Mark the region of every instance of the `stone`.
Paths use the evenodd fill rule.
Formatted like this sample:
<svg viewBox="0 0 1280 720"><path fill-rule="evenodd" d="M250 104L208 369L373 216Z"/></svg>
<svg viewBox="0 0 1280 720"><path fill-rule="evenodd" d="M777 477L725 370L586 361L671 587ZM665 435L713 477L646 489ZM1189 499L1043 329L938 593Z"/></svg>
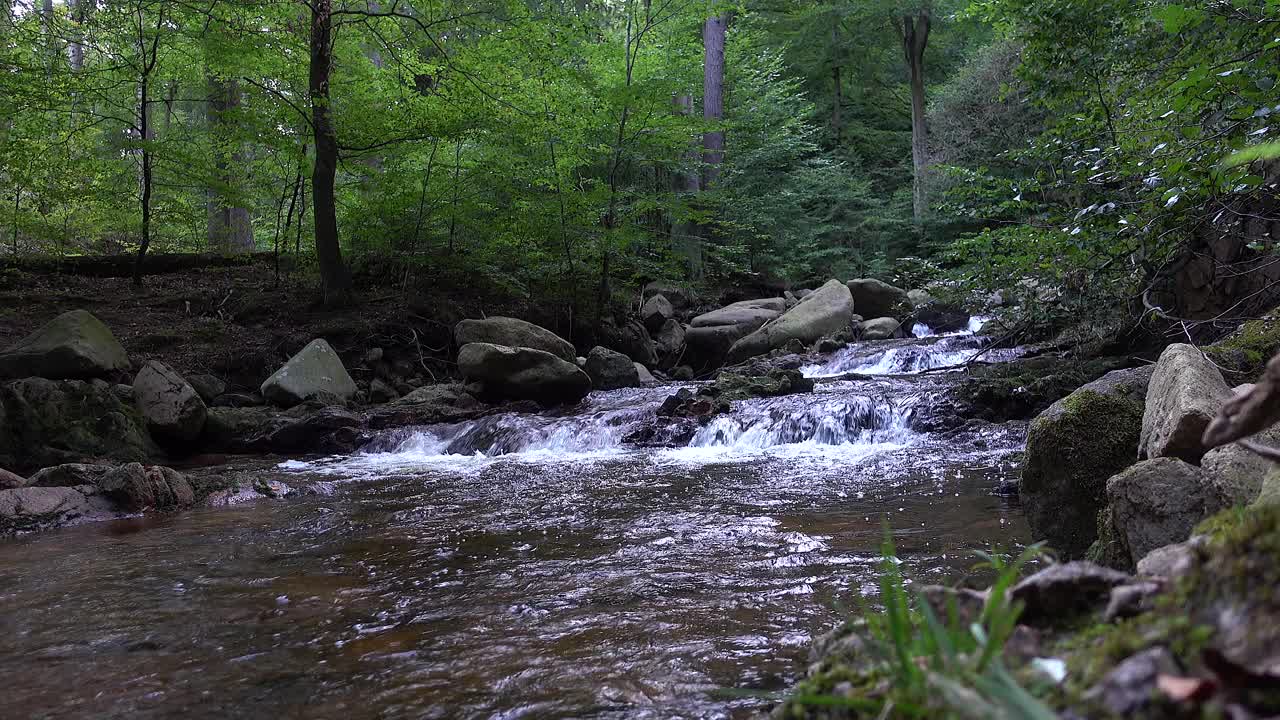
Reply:
<svg viewBox="0 0 1280 720"><path fill-rule="evenodd" d="M908 295L906 291L877 279L855 279L848 282L847 287L852 296L853 310L866 317L879 317L895 315L908 305Z"/></svg>
<svg viewBox="0 0 1280 720"><path fill-rule="evenodd" d="M660 365L675 363L684 350L686 341L686 328L676 320L667 320L653 338Z"/></svg>
<svg viewBox="0 0 1280 720"><path fill-rule="evenodd" d="M748 376L727 372L722 373L711 386L705 388L701 391L730 402L759 397L774 397L786 395L812 392L816 381L805 377L799 370L781 369L774 369L763 375L757 376Z"/></svg>
<svg viewBox="0 0 1280 720"><path fill-rule="evenodd" d="M16 474L0 468L0 490L12 489L22 487L28 485L28 480Z"/></svg>
<svg viewBox="0 0 1280 720"><path fill-rule="evenodd" d="M1097 537L1097 516L1106 503L1105 489L1107 480L1136 461L1135 452L1140 434L1150 368L1113 371L1082 387L1052 405L1035 419L1030 426L1019 488L1019 492L1034 539L1045 541L1065 559L1082 557Z"/></svg>
<svg viewBox="0 0 1280 720"><path fill-rule="evenodd" d="M1164 546L1152 550L1136 562L1136 573L1141 576L1166 578L1171 580L1180 578L1192 572L1198 564L1197 548L1204 542L1198 538L1193 538L1187 541Z"/></svg>
<svg viewBox="0 0 1280 720"><path fill-rule="evenodd" d="M1222 508L1250 504L1259 497L1264 478L1275 464L1266 458L1235 443L1230 443L1208 451L1201 460L1201 467L1208 482L1210 494L1214 504ZM1254 442L1280 448L1280 426L1273 426L1251 438Z"/></svg>
<svg viewBox="0 0 1280 720"><path fill-rule="evenodd" d="M671 378L676 381L686 382L693 380L695 376L692 368L686 365L682 365L674 368L671 374Z"/></svg>
<svg viewBox="0 0 1280 720"><path fill-rule="evenodd" d="M675 317L675 309L663 294L655 294L646 300L639 311L641 320L650 332L657 333L669 321Z"/></svg>
<svg viewBox="0 0 1280 720"><path fill-rule="evenodd" d="M674 282L655 281L646 284L642 291L642 299L646 301L654 295L662 295L673 307L677 311L687 310L700 303L696 294L690 287Z"/></svg>
<svg viewBox="0 0 1280 720"><path fill-rule="evenodd" d="M204 402L194 388L168 366L153 359L144 364L135 377L133 384L133 399L153 437L172 446L187 446L200 436L206 419L207 409Z"/></svg>
<svg viewBox="0 0 1280 720"><path fill-rule="evenodd" d="M1207 484L1200 469L1176 458L1162 457L1141 462L1110 478L1106 485L1107 498L1117 536L1132 558L1140 558L1159 547L1186 540L1196 525L1218 509L1208 497Z"/></svg>
<svg viewBox="0 0 1280 720"><path fill-rule="evenodd" d="M863 339L871 341L891 339L902 337L901 322L891 317L880 317L870 320L863 321L860 325Z"/></svg>
<svg viewBox="0 0 1280 720"><path fill-rule="evenodd" d="M637 376L641 385L656 384L658 381L646 367L640 363L633 363L636 370Z"/></svg>
<svg viewBox="0 0 1280 720"><path fill-rule="evenodd" d="M248 393L224 393L216 398L211 405L215 407L228 407L232 408L251 407L256 407L264 405L265 401L260 395Z"/></svg>
<svg viewBox="0 0 1280 720"><path fill-rule="evenodd" d="M1109 597L1111 590L1130 581L1130 575L1085 561L1054 564L1018 582L1010 591L1010 599L1024 603L1023 620L1029 622L1054 622L1084 612L1089 612L1101 606Z"/></svg>
<svg viewBox="0 0 1280 720"><path fill-rule="evenodd" d="M825 336L848 328L851 324L854 305L848 287L832 279L780 317L734 343L726 356L726 362L736 363L785 346L790 339L797 339L807 347Z"/></svg>
<svg viewBox="0 0 1280 720"><path fill-rule="evenodd" d="M906 297L908 303L913 309L917 309L933 303L934 299L928 291L921 289L915 289L907 292Z"/></svg>
<svg viewBox="0 0 1280 720"><path fill-rule="evenodd" d="M965 627L980 620L988 598L987 592L968 588L956 588L938 585L925 585L919 589L918 594L927 603L937 618L946 624L954 609L956 619Z"/></svg>
<svg viewBox="0 0 1280 720"><path fill-rule="evenodd" d="M45 468L31 475L27 482L27 486L36 487L73 487L89 485L96 486L102 477L113 470L113 466L81 463L68 463Z"/></svg>
<svg viewBox="0 0 1280 720"><path fill-rule="evenodd" d="M475 419L489 410L461 384L439 384L418 388L394 401L370 411L367 418L368 426L376 429L417 425L460 422Z"/></svg>
<svg viewBox="0 0 1280 720"><path fill-rule="evenodd" d="M635 366L640 365L621 353L597 345L588 353L584 369L591 380L594 390L610 390L622 388L638 387L641 381Z"/></svg>
<svg viewBox="0 0 1280 720"><path fill-rule="evenodd" d="M384 357L384 350L380 347L373 347L366 351L362 357L362 363L366 366L371 367L381 362Z"/></svg>
<svg viewBox="0 0 1280 720"><path fill-rule="evenodd" d="M379 404L393 401L401 396L394 387L393 388L380 378L375 378L370 382L369 391L369 398L370 402Z"/></svg>
<svg viewBox="0 0 1280 720"><path fill-rule="evenodd" d="M295 355L261 385L260 391L267 401L281 407L290 407L308 400L325 397L347 402L355 395L358 389L336 352L324 339L316 339Z"/></svg>
<svg viewBox="0 0 1280 720"><path fill-rule="evenodd" d="M0 384L0 464L17 472L91 458L105 458L125 462L145 459L156 450L140 414L133 404L122 402L111 385L77 380L52 380L41 378L26 378Z"/></svg>
<svg viewBox="0 0 1280 720"><path fill-rule="evenodd" d="M1131 656L1114 667L1094 686L1085 693L1085 700L1099 704L1116 717L1130 717L1147 706L1156 695L1157 681L1160 674L1175 675L1180 674L1174 659L1166 648L1154 647Z"/></svg>
<svg viewBox="0 0 1280 720"><path fill-rule="evenodd" d="M504 398L533 400L545 404L576 403L591 391L591 379L581 368L550 353L526 347L513 347L483 343L472 343L461 348L458 358L458 369L465 379L482 383L486 393Z"/></svg>
<svg viewBox="0 0 1280 720"><path fill-rule="evenodd" d="M360 429L363 424L361 418L344 408L335 406L319 407L298 417L278 418L273 422L260 428L254 433L245 438L246 445L253 450L282 453L344 453L354 451L359 446L361 438Z"/></svg>
<svg viewBox="0 0 1280 720"><path fill-rule="evenodd" d="M1177 457L1192 463L1198 463L1206 451L1201 439L1205 428L1232 394L1218 369L1196 347L1185 344L1173 344L1166 348L1159 359L1150 383L1143 420L1139 449L1140 456L1146 458Z"/></svg>
<svg viewBox="0 0 1280 720"><path fill-rule="evenodd" d="M45 487L25 487L0 491L0 537L10 536L60 527L98 516L107 516L111 510L109 504L97 496L95 488Z"/></svg>
<svg viewBox="0 0 1280 720"><path fill-rule="evenodd" d="M460 349L467 344L476 343L529 348L549 353L563 360L572 363L577 355L573 345L551 331L532 323L510 317L494 316L489 318L464 320L455 325L454 336L456 346Z"/></svg>
<svg viewBox="0 0 1280 720"><path fill-rule="evenodd" d="M211 404L220 396L226 392L227 388L226 383L216 376L208 374L196 374L186 378L187 383L197 392L206 405Z"/></svg>
<svg viewBox="0 0 1280 720"><path fill-rule="evenodd" d="M634 361L650 366L656 366L658 362L658 355L656 345L646 327L638 320L630 319L622 327L614 329L609 338L607 344L610 348L622 353Z"/></svg>
<svg viewBox="0 0 1280 720"><path fill-rule="evenodd" d="M130 363L126 352L108 328L92 314L84 310L74 310L60 315L0 353L0 378L40 377L50 379L83 379L109 376L130 369Z"/></svg>
<svg viewBox="0 0 1280 720"><path fill-rule="evenodd" d="M786 309L785 301L781 298L765 298L736 302L711 312L694 317L685 333L685 341L690 362L702 368L718 367L734 343L758 329L764 324L781 316Z"/></svg>
<svg viewBox="0 0 1280 720"><path fill-rule="evenodd" d="M1103 615L1103 621L1108 622L1134 617L1153 609L1157 596L1163 591L1163 587L1160 583L1148 581L1142 581L1114 587L1111 591L1107 605Z"/></svg>
<svg viewBox="0 0 1280 720"><path fill-rule="evenodd" d="M145 466L140 463L130 463L114 469L99 479L98 486L103 495L131 513L146 510L169 510L189 506L194 503L194 491L184 476L171 468L153 465Z"/></svg>

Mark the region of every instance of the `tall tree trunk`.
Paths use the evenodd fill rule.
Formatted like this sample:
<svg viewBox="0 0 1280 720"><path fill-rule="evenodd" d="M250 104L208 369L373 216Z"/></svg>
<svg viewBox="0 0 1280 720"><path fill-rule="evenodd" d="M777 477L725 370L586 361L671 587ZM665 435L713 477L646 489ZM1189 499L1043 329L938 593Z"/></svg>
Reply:
<svg viewBox="0 0 1280 720"><path fill-rule="evenodd" d="M833 21L832 30L832 80L833 84L831 125L833 138L836 145L840 144L842 133L842 106L843 102L842 87L842 67L840 63L840 49L838 23Z"/></svg>
<svg viewBox="0 0 1280 720"><path fill-rule="evenodd" d="M251 217L248 208L236 204L236 190L243 173L244 154L234 137L235 133L230 116L241 103L241 95L235 79L224 80L208 75L208 105L207 118L213 148L216 186L207 189L207 241L210 252L229 253L250 252L255 248Z"/></svg>
<svg viewBox="0 0 1280 720"><path fill-rule="evenodd" d="M902 17L901 34L904 53L910 76L912 123L913 203L913 219L918 233L923 231L924 219L928 209L927 184L927 131L925 117L926 107L924 71L924 55L930 32L930 5L925 2L916 17L906 16Z"/></svg>
<svg viewBox="0 0 1280 720"><path fill-rule="evenodd" d="M135 287L142 287L143 263L150 244L151 236L151 200L153 184L152 156L150 146L153 133L150 123L149 94L150 72L144 72L140 80L138 93L140 125L138 129L142 141L141 160L141 191L140 195L141 223L141 236L133 270L132 282Z"/></svg>
<svg viewBox="0 0 1280 720"><path fill-rule="evenodd" d="M69 50L69 57L71 69L75 72L83 70L84 55L83 32L82 27L87 20L93 8L93 0L67 0L69 14L76 27L73 29Z"/></svg>
<svg viewBox="0 0 1280 720"><path fill-rule="evenodd" d="M350 290L350 276L343 259L337 227L335 187L338 153L336 132L332 122L329 89L329 80L332 63L332 0L313 0L311 11L309 90L314 134L315 158L312 176L313 221L317 255L321 278L321 289L325 303L342 303L348 299Z"/></svg>
<svg viewBox="0 0 1280 720"><path fill-rule="evenodd" d="M694 279L701 277L703 264L701 240L697 223L686 220L673 225L672 230L673 251L685 260L687 277ZM699 172L695 171L687 171L674 174L673 189L688 203L696 202L696 197L701 188ZM685 94L674 97L675 113L680 116L691 116L693 111L693 99L691 95ZM699 151L695 143L691 143L685 155L686 164L693 169L699 166Z"/></svg>
<svg viewBox="0 0 1280 720"><path fill-rule="evenodd" d="M704 119L718 124L723 118L724 59L727 15L718 15L706 19L703 24L704 64L703 110ZM719 166L723 159L724 143L724 132L717 129L705 133L703 137L703 159L705 164L702 187L707 188L713 186L718 178Z"/></svg>
<svg viewBox="0 0 1280 720"><path fill-rule="evenodd" d="M43 0L41 5L40 16L42 28L45 38L48 61L48 72L51 76L57 67L60 55L60 49L55 27L54 5L53 0Z"/></svg>

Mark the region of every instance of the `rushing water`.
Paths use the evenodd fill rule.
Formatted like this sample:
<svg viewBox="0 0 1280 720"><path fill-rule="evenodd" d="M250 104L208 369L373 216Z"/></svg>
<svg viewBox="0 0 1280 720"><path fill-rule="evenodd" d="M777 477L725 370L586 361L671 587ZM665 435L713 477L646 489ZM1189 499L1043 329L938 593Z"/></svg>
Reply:
<svg viewBox="0 0 1280 720"><path fill-rule="evenodd" d="M283 463L289 483L320 489L298 499L72 528L0 544L0 672L8 679L4 717L265 718L602 717L606 718L745 717L768 703L749 691L779 691L801 676L810 636L826 630L873 588L884 523L891 525L907 573L918 580L953 579L973 563L972 549L1016 546L1027 534L1019 513L991 491L1012 476L1023 430L1015 425L940 438L913 430L948 386L947 372L912 376L904 358L974 350L941 344L974 340L955 336L853 346L830 361L890 364L890 376L822 381L813 394L745 401L674 447L636 448L625 438L648 423L671 387L596 393L572 412L489 417L476 422L390 431L357 455ZM848 373L818 367L812 375Z"/></svg>

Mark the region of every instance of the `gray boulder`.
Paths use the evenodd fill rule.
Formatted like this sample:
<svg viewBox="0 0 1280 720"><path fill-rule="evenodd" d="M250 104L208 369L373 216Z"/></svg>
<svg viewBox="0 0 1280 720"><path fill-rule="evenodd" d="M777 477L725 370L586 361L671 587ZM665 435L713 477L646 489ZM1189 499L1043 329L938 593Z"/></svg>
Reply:
<svg viewBox="0 0 1280 720"><path fill-rule="evenodd" d="M860 325L863 339L871 341L898 338L903 336L900 322L892 317L881 317L870 320L863 321Z"/></svg>
<svg viewBox="0 0 1280 720"><path fill-rule="evenodd" d="M464 378L482 383L486 393L508 399L526 399L548 404L577 402L591 391L591 378L574 363L566 361L550 353L527 347L513 347L484 343L472 343L461 348L458 358L458 367Z"/></svg>
<svg viewBox="0 0 1280 720"><path fill-rule="evenodd" d="M1275 463L1260 455L1237 444L1231 443L1211 450L1202 457L1201 464L1214 504L1223 508L1250 504L1257 499L1261 491L1264 479ZM1253 437L1254 442L1280 448L1280 426L1273 426Z"/></svg>
<svg viewBox="0 0 1280 720"><path fill-rule="evenodd" d="M654 337L655 348L661 365L673 364L685 348L686 338L686 331L684 326L676 320L667 320Z"/></svg>
<svg viewBox="0 0 1280 720"><path fill-rule="evenodd" d="M908 292L879 280L866 278L851 280L846 284L852 298L854 310L865 317L873 317L893 316L909 305Z"/></svg>
<svg viewBox="0 0 1280 720"><path fill-rule="evenodd" d="M214 400L225 393L227 389L226 383L216 376L208 374L195 374L187 377L186 380L206 404L212 404Z"/></svg>
<svg viewBox="0 0 1280 720"><path fill-rule="evenodd" d="M695 317L685 333L685 340L690 364L703 368L718 366L722 363L733 344L760 328L764 324L781 316L786 309L784 298L766 298L737 302L714 311Z"/></svg>
<svg viewBox="0 0 1280 720"><path fill-rule="evenodd" d="M370 411L368 417L369 426L376 429L381 428L461 422L479 417L489 410L461 385L453 384L426 385L393 401Z"/></svg>
<svg viewBox="0 0 1280 720"><path fill-rule="evenodd" d="M498 316L481 319L470 319L459 322L454 328L454 337L456 345L459 349L465 345L475 343L531 348L549 353L572 364L577 354L572 344L545 328L519 319Z"/></svg>
<svg viewBox="0 0 1280 720"><path fill-rule="evenodd" d="M698 304L698 298L691 288L670 282L655 281L647 284L642 291L642 298L646 301L654 295L661 295L678 311L686 310Z"/></svg>
<svg viewBox="0 0 1280 720"><path fill-rule="evenodd" d="M399 393L385 381L380 378L374 378L370 383L368 392L370 402L377 404L393 401L399 397Z"/></svg>
<svg viewBox="0 0 1280 720"><path fill-rule="evenodd" d="M0 384L0 464L18 471L93 458L106 458L119 461L143 460L156 450L140 414L131 402L122 401L111 385L103 381L55 380L40 378L26 378Z"/></svg>
<svg viewBox="0 0 1280 720"><path fill-rule="evenodd" d="M1132 558L1142 558L1157 548L1187 540L1195 525L1218 509L1212 499L1205 479L1200 469L1176 458L1157 458L1139 463L1107 480L1106 491L1116 536Z"/></svg>
<svg viewBox="0 0 1280 720"><path fill-rule="evenodd" d="M614 329L607 343L611 348L624 354L634 361L650 366L656 366L658 362L657 347L645 325L635 319L630 319L622 327Z"/></svg>
<svg viewBox="0 0 1280 720"><path fill-rule="evenodd" d="M622 388L638 387L641 383L636 367L641 363L636 363L623 354L597 345L586 356L585 371L590 378L594 388L598 390L610 390Z"/></svg>
<svg viewBox="0 0 1280 720"><path fill-rule="evenodd" d="M113 466L79 463L68 463L45 468L31 475L27 482L27 486L36 487L73 487L89 485L96 486L102 477L113 470Z"/></svg>
<svg viewBox="0 0 1280 720"><path fill-rule="evenodd" d="M1197 548L1204 543L1203 536L1197 536L1187 541L1155 548L1136 562L1136 571L1139 575L1169 579L1178 579L1191 573L1196 567L1199 561Z"/></svg>
<svg viewBox="0 0 1280 720"><path fill-rule="evenodd" d="M848 288L836 280L831 280L780 317L733 344L726 357L727 362L734 363L786 346L789 340L797 340L807 346L827 335L849 328L852 320L854 304Z"/></svg>
<svg viewBox="0 0 1280 720"><path fill-rule="evenodd" d="M185 476L170 468L155 465L145 466L139 463L130 463L114 469L99 479L98 486L104 495L124 509L133 512L151 509L166 510L190 506L194 501L194 491Z"/></svg>
<svg viewBox="0 0 1280 720"><path fill-rule="evenodd" d="M103 377L129 369L130 365L126 352L107 327L93 315L84 310L75 310L62 314L0 353L0 378L41 377L51 379L79 379Z"/></svg>
<svg viewBox="0 0 1280 720"><path fill-rule="evenodd" d="M643 303L640 312L641 320L650 332L657 333L669 321L675 317L675 309L663 294L655 294Z"/></svg>
<svg viewBox="0 0 1280 720"><path fill-rule="evenodd" d="M10 536L64 526L83 520L109 516L112 511L110 504L97 495L96 488L46 487L25 487L0 491L0 537Z"/></svg>
<svg viewBox="0 0 1280 720"><path fill-rule="evenodd" d="M157 440L175 445L187 445L200 436L206 419L207 409L204 402L194 388L168 366L151 359L139 371L133 381L133 398L147 425L148 430Z"/></svg>
<svg viewBox="0 0 1280 720"><path fill-rule="evenodd" d="M1038 416L1030 426L1019 489L1022 503L1034 537L1045 541L1064 558L1081 558L1097 537L1097 515L1106 503L1105 486L1108 479L1136 461L1135 451L1141 431L1143 412L1151 368L1112 371L1059 400Z"/></svg>
<svg viewBox="0 0 1280 720"><path fill-rule="evenodd" d="M907 292L906 297L908 303L913 309L922 307L928 305L935 300L928 291L921 289L915 289Z"/></svg>
<svg viewBox="0 0 1280 720"><path fill-rule="evenodd" d="M654 384L658 382L656 379L645 366L639 363L633 363L637 374L638 379L641 385Z"/></svg>
<svg viewBox="0 0 1280 720"><path fill-rule="evenodd" d="M316 339L295 355L261 385L260 391L267 401L282 407L291 407L307 400L332 397L343 401L350 400L356 393L358 389L336 352L324 339Z"/></svg>
<svg viewBox="0 0 1280 720"><path fill-rule="evenodd" d="M28 480L16 474L0 468L0 490L11 489L27 486Z"/></svg>
<svg viewBox="0 0 1280 720"><path fill-rule="evenodd" d="M1219 370L1196 347L1186 344L1172 344L1162 353L1151 380L1143 420L1139 449L1140 456L1146 458L1177 457L1192 463L1198 463L1206 451L1201 439L1206 426L1232 395Z"/></svg>

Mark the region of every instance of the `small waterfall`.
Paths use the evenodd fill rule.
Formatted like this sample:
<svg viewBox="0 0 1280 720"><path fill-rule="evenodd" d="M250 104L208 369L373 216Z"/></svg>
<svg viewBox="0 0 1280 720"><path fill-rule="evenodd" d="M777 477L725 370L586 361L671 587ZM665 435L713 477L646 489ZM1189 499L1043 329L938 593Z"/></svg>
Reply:
<svg viewBox="0 0 1280 720"><path fill-rule="evenodd" d="M857 343L837 352L824 364L807 366L801 369L806 377L822 378L854 373L873 375L888 374L916 374L924 371L963 365L982 351L982 342L975 335L987 321L986 317L972 316L964 330L938 335L924 323L916 323L912 332L917 339L937 339L929 344L899 344L879 352L872 351L878 344Z"/></svg>
<svg viewBox="0 0 1280 720"><path fill-rule="evenodd" d="M890 402L861 396L843 396L838 398L822 399L797 407L795 403L776 400L746 404L732 414L717 417L698 431L689 443L690 447L710 448L715 447L749 451L784 445L868 445L906 442L912 434L908 427L914 411L911 407L899 407Z"/></svg>

